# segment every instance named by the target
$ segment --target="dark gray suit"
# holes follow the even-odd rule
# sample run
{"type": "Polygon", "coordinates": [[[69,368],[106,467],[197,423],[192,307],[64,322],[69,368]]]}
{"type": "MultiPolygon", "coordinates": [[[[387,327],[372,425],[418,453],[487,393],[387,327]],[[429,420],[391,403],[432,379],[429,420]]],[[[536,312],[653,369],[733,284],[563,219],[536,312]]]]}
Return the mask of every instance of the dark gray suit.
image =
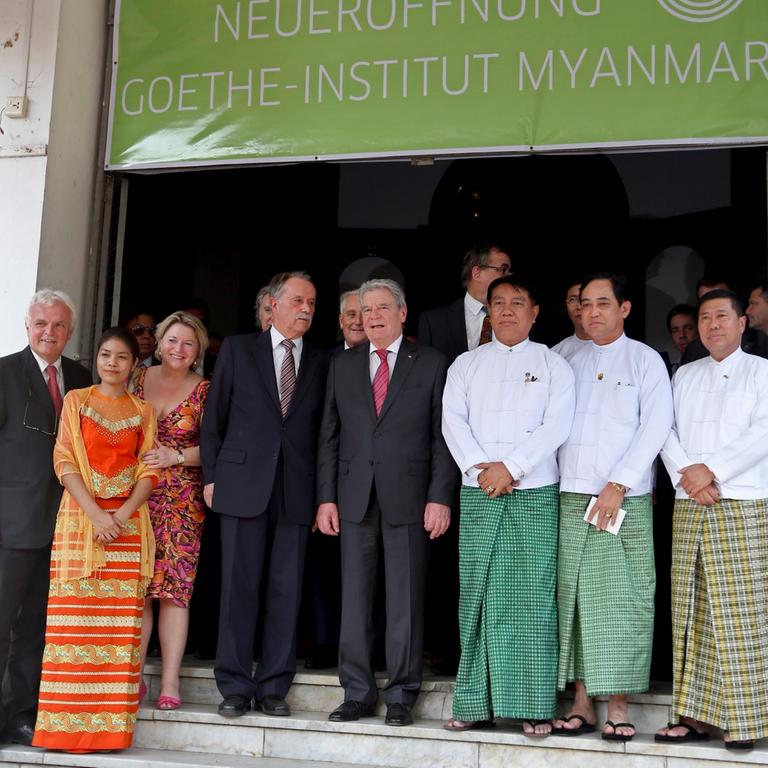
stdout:
{"type": "MultiPolygon", "coordinates": [[[[22,724],[34,725],[44,640],[51,544],[62,489],[53,472],[52,455],[57,424],[54,406],[38,363],[28,348],[0,359],[0,596],[0,677],[5,676],[2,703],[2,727],[12,728],[22,724]]],[[[90,372],[72,360],[61,358],[65,391],[88,386],[92,381],[90,372]]]]}
{"type": "Polygon", "coordinates": [[[402,340],[380,416],[375,414],[369,365],[370,345],[364,344],[334,357],[331,361],[318,450],[318,502],[337,502],[341,523],[342,582],[342,619],[339,672],[346,699],[374,704],[378,695],[370,663],[373,638],[372,609],[380,540],[383,545],[386,586],[386,651],[389,682],[383,696],[387,703],[414,703],[421,681],[425,573],[429,538],[423,527],[426,502],[450,505],[455,491],[456,472],[441,433],[442,397],[446,373],[446,357],[435,350],[402,340]]]}
{"type": "Polygon", "coordinates": [[[221,607],[215,677],[222,696],[239,695],[260,700],[267,695],[285,696],[294,677],[296,658],[296,631],[307,538],[315,511],[315,477],[316,450],[327,367],[327,354],[304,341],[294,394],[285,419],[281,414],[270,332],[228,337],[221,346],[201,428],[201,458],[205,483],[215,483],[212,509],[220,515],[222,550],[222,580],[221,607]],[[252,672],[254,638],[260,610],[263,614],[262,659],[254,679],[252,672]],[[263,583],[264,606],[259,603],[263,583]]]}

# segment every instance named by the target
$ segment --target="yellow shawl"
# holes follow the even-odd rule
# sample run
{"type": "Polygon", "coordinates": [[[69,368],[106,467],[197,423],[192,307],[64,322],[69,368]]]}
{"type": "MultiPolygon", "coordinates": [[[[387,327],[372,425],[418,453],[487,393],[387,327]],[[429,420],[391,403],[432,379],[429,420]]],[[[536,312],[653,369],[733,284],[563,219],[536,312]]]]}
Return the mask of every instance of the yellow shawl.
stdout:
{"type": "MultiPolygon", "coordinates": [[[[52,561],[52,581],[63,582],[91,577],[97,571],[106,565],[104,546],[94,540],[92,522],[65,488],[58,513],[54,538],[54,557],[52,561]]],[[[92,474],[80,428],[80,414],[94,387],[88,388],[71,391],[65,396],[56,443],[53,454],[54,470],[59,480],[66,474],[79,473],[89,492],[93,496],[92,474]]],[[[139,529],[141,538],[141,577],[148,580],[153,576],[155,547],[148,507],[145,503],[138,508],[139,529]]],[[[156,416],[152,406],[134,396],[129,395],[142,419],[143,441],[138,457],[153,446],[156,436],[156,416]]],[[[151,469],[139,460],[134,482],[144,478],[159,478],[158,470],[151,469]]]]}

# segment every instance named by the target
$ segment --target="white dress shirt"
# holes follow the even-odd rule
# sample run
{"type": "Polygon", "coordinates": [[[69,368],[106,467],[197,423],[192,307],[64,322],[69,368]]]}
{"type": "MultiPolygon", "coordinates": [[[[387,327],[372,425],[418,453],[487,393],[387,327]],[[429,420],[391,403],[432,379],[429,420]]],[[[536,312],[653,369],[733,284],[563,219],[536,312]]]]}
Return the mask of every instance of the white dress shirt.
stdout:
{"type": "MultiPolygon", "coordinates": [[[[276,379],[279,393],[281,374],[281,368],[284,357],[287,352],[282,345],[282,341],[287,338],[280,333],[274,326],[270,326],[270,333],[273,353],[273,357],[276,379]]],[[[294,358],[296,375],[298,377],[301,354],[304,340],[300,337],[292,340],[295,346],[292,351],[294,358]]]]}
{"type": "Polygon", "coordinates": [[[484,310],[485,305],[473,297],[467,292],[464,299],[464,313],[468,350],[472,351],[478,347],[482,330],[482,325],[487,314],[484,310]]]}
{"type": "Polygon", "coordinates": [[[679,470],[692,464],[703,463],[713,472],[722,498],[739,499],[753,499],[768,498],[768,360],[743,352],[740,348],[719,363],[710,356],[682,366],[672,380],[675,417],[675,425],[664,446],[662,456],[676,490],[676,498],[689,498],[679,483],[679,470]]]}
{"type": "Polygon", "coordinates": [[[623,335],[613,343],[600,346],[591,342],[575,354],[570,361],[575,376],[576,410],[570,435],[559,451],[560,491],[599,495],[608,482],[620,483],[628,488],[627,496],[651,493],[653,482],[653,462],[667,439],[673,422],[672,393],[666,368],[658,353],[650,347],[623,335]]]}
{"type": "MultiPolygon", "coordinates": [[[[65,393],[61,357],[59,357],[53,364],[56,369],[59,392],[63,398],[65,393]]],[[[50,364],[37,354],[30,348],[35,359],[41,371],[46,387],[48,386],[48,376],[46,372],[46,369],[50,364]]]]}
{"type": "Polygon", "coordinates": [[[570,362],[573,356],[581,349],[591,343],[591,339],[581,339],[575,335],[566,338],[551,348],[553,352],[557,353],[566,360],[570,362]]]}
{"type": "Polygon", "coordinates": [[[463,485],[477,487],[477,463],[502,461],[521,489],[541,487],[558,482],[557,450],[569,434],[575,403],[572,371],[566,362],[544,345],[526,340],[510,348],[497,340],[460,355],[449,368],[443,398],[442,431],[449,449],[461,472],[463,485]]]}
{"type": "MultiPolygon", "coordinates": [[[[397,357],[403,338],[402,333],[398,338],[387,347],[387,361],[389,368],[388,379],[391,381],[397,357]]],[[[369,347],[370,377],[372,383],[381,362],[381,359],[377,353],[375,345],[371,343],[369,347]]]]}

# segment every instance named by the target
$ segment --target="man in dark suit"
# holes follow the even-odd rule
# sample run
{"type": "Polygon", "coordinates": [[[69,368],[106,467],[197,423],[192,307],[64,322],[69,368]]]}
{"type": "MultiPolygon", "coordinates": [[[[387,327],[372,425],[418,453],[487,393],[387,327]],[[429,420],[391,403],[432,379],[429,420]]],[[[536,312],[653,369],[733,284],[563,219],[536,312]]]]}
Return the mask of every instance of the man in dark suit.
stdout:
{"type": "Polygon", "coordinates": [[[418,331],[418,340],[420,344],[434,347],[447,356],[449,366],[461,353],[474,349],[483,341],[490,341],[490,321],[486,319],[488,315],[486,300],[488,287],[493,280],[511,272],[511,258],[494,243],[476,244],[464,257],[461,276],[462,284],[466,290],[464,296],[453,303],[423,312],[420,317],[418,331]]]}
{"type": "Polygon", "coordinates": [[[388,682],[383,694],[387,707],[386,723],[406,726],[413,721],[411,713],[421,682],[426,566],[429,539],[441,536],[450,527],[450,504],[455,493],[456,471],[441,433],[442,397],[446,373],[445,355],[403,339],[402,327],[407,313],[403,291],[397,283],[384,279],[365,282],[360,290],[364,326],[369,342],[334,356],[331,362],[318,450],[318,527],[325,535],[340,535],[342,562],[342,613],[339,660],[340,681],[345,690],[345,701],[330,716],[331,721],[348,721],[372,715],[378,694],[370,660],[374,635],[372,611],[380,542],[383,548],[387,623],[385,636],[388,682]]]}
{"type": "Polygon", "coordinates": [[[49,579],[50,551],[56,517],[62,490],[53,472],[52,453],[64,392],[91,384],[91,374],[77,363],[62,356],[62,352],[74,329],[75,310],[70,298],[62,292],[43,289],[32,297],[25,321],[29,346],[19,352],[0,358],[0,678],[3,682],[0,712],[0,740],[31,745],[35,722],[44,638],[49,579]]]}
{"type": "Polygon", "coordinates": [[[307,538],[314,517],[316,448],[328,362],[326,353],[303,341],[315,311],[316,290],[306,273],[296,272],[277,274],[271,281],[272,325],[268,332],[226,338],[220,351],[202,425],[201,448],[205,501],[220,517],[222,552],[222,583],[218,646],[214,672],[223,699],[218,710],[223,716],[236,717],[248,711],[253,698],[255,708],[273,716],[291,714],[285,699],[296,668],[296,631],[307,538]],[[253,648],[259,612],[263,618],[262,657],[256,673],[252,673],[253,648]],[[264,603],[259,605],[262,582],[264,603]]]}

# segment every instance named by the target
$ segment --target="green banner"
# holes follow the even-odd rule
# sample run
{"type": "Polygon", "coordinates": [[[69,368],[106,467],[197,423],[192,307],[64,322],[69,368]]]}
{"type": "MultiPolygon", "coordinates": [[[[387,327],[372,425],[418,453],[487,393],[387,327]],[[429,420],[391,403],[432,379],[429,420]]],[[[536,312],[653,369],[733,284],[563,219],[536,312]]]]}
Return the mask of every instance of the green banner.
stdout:
{"type": "Polygon", "coordinates": [[[768,143],[768,0],[221,0],[117,0],[107,168],[115,169],[318,159],[572,150],[592,148],[768,143]]]}

